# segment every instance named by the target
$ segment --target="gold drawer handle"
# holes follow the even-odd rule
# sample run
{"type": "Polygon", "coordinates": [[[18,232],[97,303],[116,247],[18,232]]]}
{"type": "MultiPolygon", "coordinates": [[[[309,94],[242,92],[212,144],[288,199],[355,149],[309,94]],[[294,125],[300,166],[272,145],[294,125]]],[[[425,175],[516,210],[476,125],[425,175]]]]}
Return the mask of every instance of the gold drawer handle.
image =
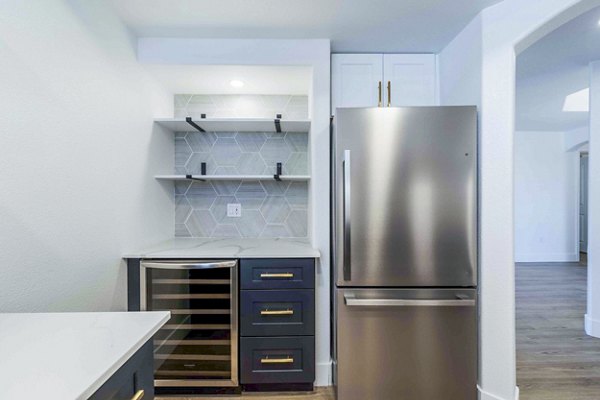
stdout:
{"type": "Polygon", "coordinates": [[[145,392],[144,390],[138,390],[131,399],[132,400],[139,400],[143,399],[145,392]]]}
{"type": "Polygon", "coordinates": [[[283,358],[278,358],[274,359],[270,358],[262,358],[261,360],[261,364],[290,364],[294,362],[294,358],[287,356],[289,357],[283,358]]]}
{"type": "Polygon", "coordinates": [[[260,276],[262,278],[294,278],[294,274],[292,273],[261,273],[260,276]]]}
{"type": "Polygon", "coordinates": [[[281,315],[292,315],[294,314],[294,310],[289,309],[287,310],[261,310],[260,313],[262,315],[272,315],[276,316],[281,315]]]}

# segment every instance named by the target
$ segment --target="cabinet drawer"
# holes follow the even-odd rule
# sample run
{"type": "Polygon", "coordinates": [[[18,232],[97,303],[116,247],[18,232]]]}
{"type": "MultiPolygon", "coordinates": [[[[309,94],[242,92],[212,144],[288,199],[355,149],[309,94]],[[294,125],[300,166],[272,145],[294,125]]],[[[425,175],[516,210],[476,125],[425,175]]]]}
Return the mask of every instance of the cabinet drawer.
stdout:
{"type": "Polygon", "coordinates": [[[270,290],[266,291],[241,291],[240,306],[241,336],[287,336],[314,335],[314,290],[270,290]]]}
{"type": "Polygon", "coordinates": [[[315,273],[314,268],[314,259],[244,259],[240,261],[241,279],[241,289],[310,289],[314,288],[315,273]]]}
{"type": "Polygon", "coordinates": [[[270,383],[312,383],[315,378],[314,337],[268,337],[240,338],[241,384],[270,383]]]}

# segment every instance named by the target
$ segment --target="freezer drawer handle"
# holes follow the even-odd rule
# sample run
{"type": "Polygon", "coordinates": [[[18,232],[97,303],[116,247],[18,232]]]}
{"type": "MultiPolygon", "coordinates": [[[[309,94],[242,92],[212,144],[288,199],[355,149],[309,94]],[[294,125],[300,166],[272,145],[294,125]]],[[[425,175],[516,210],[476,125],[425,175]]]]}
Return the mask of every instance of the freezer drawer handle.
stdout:
{"type": "Polygon", "coordinates": [[[274,316],[293,315],[295,310],[289,309],[286,310],[261,310],[260,313],[261,315],[274,316]]]}
{"type": "Polygon", "coordinates": [[[476,305],[476,301],[473,299],[448,299],[444,300],[438,299],[425,300],[417,299],[358,299],[353,295],[347,293],[344,297],[345,303],[348,306],[352,306],[363,307],[367,306],[382,307],[386,306],[407,307],[417,307],[421,306],[432,307],[471,307],[476,305]]]}
{"type": "Polygon", "coordinates": [[[260,276],[262,278],[273,278],[278,279],[283,278],[290,279],[294,278],[294,274],[292,273],[261,273],[260,276]]]}
{"type": "Polygon", "coordinates": [[[169,262],[147,261],[142,261],[141,266],[146,268],[167,269],[177,269],[181,270],[198,269],[205,269],[228,268],[235,268],[237,261],[196,262],[169,262]]]}
{"type": "Polygon", "coordinates": [[[287,356],[289,357],[283,358],[262,358],[261,360],[261,364],[290,364],[294,362],[294,358],[287,356]]]}

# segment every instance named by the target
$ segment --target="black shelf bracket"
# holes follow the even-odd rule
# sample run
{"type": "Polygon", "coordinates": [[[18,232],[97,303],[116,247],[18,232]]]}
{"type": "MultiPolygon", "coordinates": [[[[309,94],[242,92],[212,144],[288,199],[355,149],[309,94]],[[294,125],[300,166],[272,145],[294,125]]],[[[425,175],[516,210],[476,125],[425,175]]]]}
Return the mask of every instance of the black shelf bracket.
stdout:
{"type": "Polygon", "coordinates": [[[205,130],[193,121],[191,117],[186,117],[186,122],[200,132],[206,132],[205,130]]]}
{"type": "Polygon", "coordinates": [[[186,174],[186,179],[194,181],[197,181],[206,182],[206,179],[198,178],[195,177],[189,174],[187,176],[186,174]]]}
{"type": "Polygon", "coordinates": [[[282,174],[282,163],[280,162],[276,164],[276,174],[274,175],[274,179],[277,181],[282,181],[281,177],[280,177],[282,174]]]}
{"type": "MultiPolygon", "coordinates": [[[[207,180],[205,179],[192,176],[194,175],[188,174],[184,176],[189,180],[205,182],[207,180]]],[[[207,164],[206,162],[202,162],[201,165],[201,176],[206,176],[207,172],[207,164]]]]}
{"type": "Polygon", "coordinates": [[[281,133],[282,132],[281,125],[282,114],[277,114],[275,120],[274,119],[275,128],[277,133],[281,133]]]}

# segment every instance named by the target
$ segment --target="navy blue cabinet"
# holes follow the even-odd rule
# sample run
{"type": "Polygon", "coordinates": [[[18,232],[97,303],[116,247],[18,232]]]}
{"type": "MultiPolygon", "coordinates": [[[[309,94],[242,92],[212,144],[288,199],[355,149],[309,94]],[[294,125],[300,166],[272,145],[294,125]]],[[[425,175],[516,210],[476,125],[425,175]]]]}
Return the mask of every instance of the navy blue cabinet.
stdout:
{"type": "Polygon", "coordinates": [[[247,259],[241,261],[241,289],[245,290],[262,289],[314,289],[315,275],[314,259],[247,259]]]}
{"type": "Polygon", "coordinates": [[[241,382],[256,384],[283,383],[313,383],[315,374],[314,336],[305,336],[301,337],[241,337],[241,382]]]}
{"type": "Polygon", "coordinates": [[[314,290],[264,290],[254,291],[246,290],[241,293],[240,321],[241,325],[241,336],[287,336],[314,335],[314,290]]]}
{"type": "Polygon", "coordinates": [[[88,399],[91,400],[129,400],[133,399],[146,400],[154,399],[153,355],[153,346],[151,341],[148,341],[122,366],[88,399]]]}
{"type": "Polygon", "coordinates": [[[247,260],[241,259],[240,264],[240,279],[241,283],[240,308],[240,382],[246,386],[261,385],[297,384],[301,387],[311,388],[315,378],[315,259],[257,259],[247,260]]]}

